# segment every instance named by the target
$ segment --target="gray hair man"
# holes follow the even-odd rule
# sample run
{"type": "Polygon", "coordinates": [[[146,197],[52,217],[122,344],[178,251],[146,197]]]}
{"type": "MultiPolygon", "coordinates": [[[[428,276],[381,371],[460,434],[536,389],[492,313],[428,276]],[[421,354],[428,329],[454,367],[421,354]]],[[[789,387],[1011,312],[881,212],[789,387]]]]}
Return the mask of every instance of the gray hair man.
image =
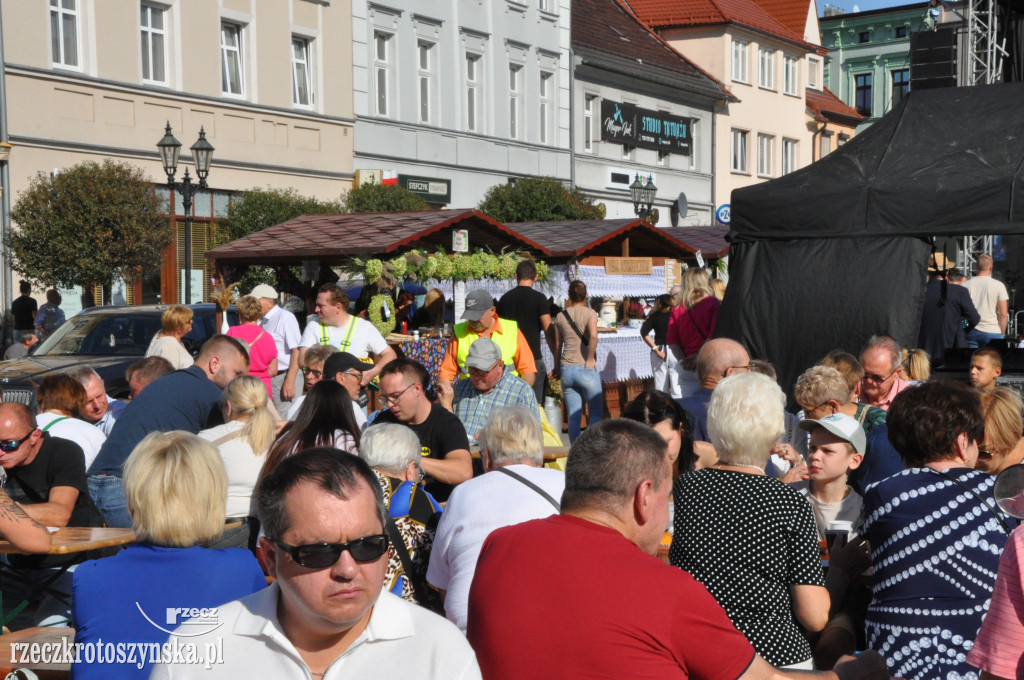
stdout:
{"type": "Polygon", "coordinates": [[[902,361],[900,345],[892,338],[886,335],[874,335],[869,338],[861,354],[860,361],[865,373],[861,383],[860,401],[864,403],[887,411],[896,395],[911,386],[909,382],[899,378],[898,371],[902,361]]]}
{"type": "Polygon", "coordinates": [[[224,663],[208,666],[178,662],[155,666],[151,678],[162,680],[185,678],[292,677],[336,678],[345,677],[379,677],[384,667],[389,675],[445,680],[449,678],[470,680],[482,677],[472,651],[456,628],[435,615],[382,589],[388,561],[387,516],[379,484],[365,460],[329,448],[313,448],[287,458],[260,483],[258,514],[266,535],[260,539],[269,573],[276,580],[269,588],[217,608],[218,627],[196,637],[194,625],[187,632],[199,649],[221,646],[224,663]]]}
{"type": "Polygon", "coordinates": [[[543,468],[543,436],[536,410],[524,405],[498,407],[492,411],[479,437],[485,474],[455,487],[439,523],[427,575],[428,582],[443,593],[446,616],[465,632],[467,627],[467,609],[470,586],[483,542],[494,529],[557,513],[564,485],[564,475],[561,471],[543,468]]]}
{"type": "Polygon", "coordinates": [[[259,300],[263,314],[259,324],[274,340],[277,350],[278,374],[271,379],[271,396],[278,413],[287,413],[294,397],[301,394],[301,379],[297,371],[289,369],[292,358],[292,350],[299,346],[301,334],[295,315],[281,308],[278,303],[279,295],[273,287],[267,284],[258,284],[249,294],[259,300]],[[287,376],[291,376],[291,388],[287,397],[282,394],[287,376]]]}
{"type": "Polygon", "coordinates": [[[872,651],[836,666],[835,672],[809,673],[775,670],[757,654],[705,588],[685,572],[653,558],[668,522],[668,498],[671,491],[671,465],[664,439],[647,425],[623,419],[608,419],[591,426],[574,442],[567,464],[561,514],[495,530],[483,544],[470,593],[468,636],[486,678],[500,680],[529,677],[539,668],[557,667],[564,677],[585,677],[598,667],[606,677],[733,677],[745,680],[798,677],[887,679],[884,660],[872,651]],[[529,646],[507,631],[530,630],[529,646]],[[565,637],[566,611],[572,614],[573,636],[565,637]],[[521,588],[508,588],[509,583],[530,584],[521,588]]]}
{"type": "Polygon", "coordinates": [[[14,359],[23,357],[29,354],[30,349],[39,342],[38,334],[34,331],[21,331],[19,337],[5,352],[3,356],[4,360],[14,359]]]}
{"type": "Polygon", "coordinates": [[[678,401],[694,422],[694,441],[710,441],[707,429],[707,409],[715,386],[724,378],[736,372],[750,371],[750,358],[745,348],[738,342],[724,337],[707,341],[697,355],[696,370],[700,388],[693,394],[678,401]]]}
{"type": "Polygon", "coordinates": [[[117,419],[126,408],[125,404],[108,396],[105,389],[105,384],[103,380],[95,370],[86,366],[80,366],[69,371],[69,375],[80,382],[86,390],[87,400],[79,415],[85,421],[95,425],[108,437],[117,419]]]}

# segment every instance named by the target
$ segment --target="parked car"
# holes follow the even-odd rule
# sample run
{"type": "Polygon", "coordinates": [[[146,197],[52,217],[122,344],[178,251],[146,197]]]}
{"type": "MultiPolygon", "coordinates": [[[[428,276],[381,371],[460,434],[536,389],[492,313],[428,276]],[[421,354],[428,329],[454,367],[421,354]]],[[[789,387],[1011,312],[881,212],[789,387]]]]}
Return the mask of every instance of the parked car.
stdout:
{"type": "MultiPolygon", "coordinates": [[[[24,403],[35,409],[35,386],[46,375],[55,371],[67,371],[82,365],[91,367],[103,378],[108,394],[114,398],[125,398],[130,391],[124,374],[128,366],[144,356],[154,335],[161,330],[161,315],[169,307],[163,304],[125,307],[96,307],[86,309],[65,322],[27,356],[0,362],[0,401],[24,403]]],[[[192,355],[196,357],[205,340],[217,333],[215,304],[196,304],[190,306],[194,313],[192,330],[181,340],[192,355]]],[[[227,313],[229,325],[236,325],[238,321],[236,310],[232,306],[227,313]]]]}

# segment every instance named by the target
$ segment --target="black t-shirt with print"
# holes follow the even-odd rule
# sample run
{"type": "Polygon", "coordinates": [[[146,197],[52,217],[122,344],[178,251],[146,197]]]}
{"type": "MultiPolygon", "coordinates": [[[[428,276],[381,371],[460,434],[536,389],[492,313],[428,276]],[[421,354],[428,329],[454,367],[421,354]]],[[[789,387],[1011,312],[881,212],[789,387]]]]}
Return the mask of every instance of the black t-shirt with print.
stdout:
{"type": "MultiPolygon", "coordinates": [[[[461,421],[453,414],[437,403],[433,403],[428,417],[422,424],[402,423],[388,410],[382,411],[373,423],[396,423],[408,426],[417,434],[421,444],[421,456],[437,459],[444,459],[446,455],[452,451],[469,449],[469,444],[465,429],[461,421]]],[[[427,490],[439,501],[446,501],[454,487],[428,477],[425,484],[427,490]]]]}

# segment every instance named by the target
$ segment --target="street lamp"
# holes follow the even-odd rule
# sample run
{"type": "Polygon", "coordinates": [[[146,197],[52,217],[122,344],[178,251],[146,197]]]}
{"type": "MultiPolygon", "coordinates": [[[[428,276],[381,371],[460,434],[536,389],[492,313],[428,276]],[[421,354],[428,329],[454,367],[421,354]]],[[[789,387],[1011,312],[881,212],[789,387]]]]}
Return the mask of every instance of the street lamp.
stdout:
{"type": "Polygon", "coordinates": [[[204,128],[201,127],[198,140],[191,146],[196,172],[199,182],[194,187],[187,167],[182,182],[176,182],[175,178],[181,147],[181,143],[173,136],[169,120],[164,135],[157,145],[163,166],[168,178],[168,187],[181,194],[185,218],[185,240],[184,244],[185,256],[184,266],[185,270],[184,297],[186,305],[191,303],[191,242],[192,208],[194,193],[206,189],[208,176],[214,148],[206,139],[204,128]]]}
{"type": "Polygon", "coordinates": [[[653,203],[655,199],[657,188],[653,182],[653,178],[650,174],[645,183],[637,172],[634,182],[629,187],[634,206],[635,214],[641,219],[646,221],[650,219],[652,212],[653,203]]]}

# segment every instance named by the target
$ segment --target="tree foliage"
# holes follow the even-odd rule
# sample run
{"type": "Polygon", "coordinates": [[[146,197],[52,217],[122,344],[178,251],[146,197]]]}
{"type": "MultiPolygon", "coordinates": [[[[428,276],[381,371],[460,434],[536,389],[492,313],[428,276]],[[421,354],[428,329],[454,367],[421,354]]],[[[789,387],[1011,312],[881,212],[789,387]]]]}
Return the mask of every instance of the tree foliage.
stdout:
{"type": "Polygon", "coordinates": [[[107,160],[102,163],[87,162],[76,165],[53,176],[38,175],[18,198],[10,216],[18,226],[7,235],[6,244],[13,256],[12,268],[24,277],[42,287],[53,286],[70,287],[109,282],[114,277],[129,279],[138,271],[159,268],[161,249],[171,241],[170,227],[163,201],[157,196],[152,183],[142,170],[130,164],[107,160]]]}
{"type": "Polygon", "coordinates": [[[418,211],[428,210],[429,206],[423,198],[398,185],[364,184],[352,189],[344,195],[342,202],[345,213],[364,213],[418,211]]]}
{"type": "Polygon", "coordinates": [[[560,180],[549,177],[522,178],[514,183],[491,186],[477,209],[498,221],[506,223],[541,221],[584,220],[604,219],[604,211],[588,196],[577,189],[569,191],[560,180]]]}

